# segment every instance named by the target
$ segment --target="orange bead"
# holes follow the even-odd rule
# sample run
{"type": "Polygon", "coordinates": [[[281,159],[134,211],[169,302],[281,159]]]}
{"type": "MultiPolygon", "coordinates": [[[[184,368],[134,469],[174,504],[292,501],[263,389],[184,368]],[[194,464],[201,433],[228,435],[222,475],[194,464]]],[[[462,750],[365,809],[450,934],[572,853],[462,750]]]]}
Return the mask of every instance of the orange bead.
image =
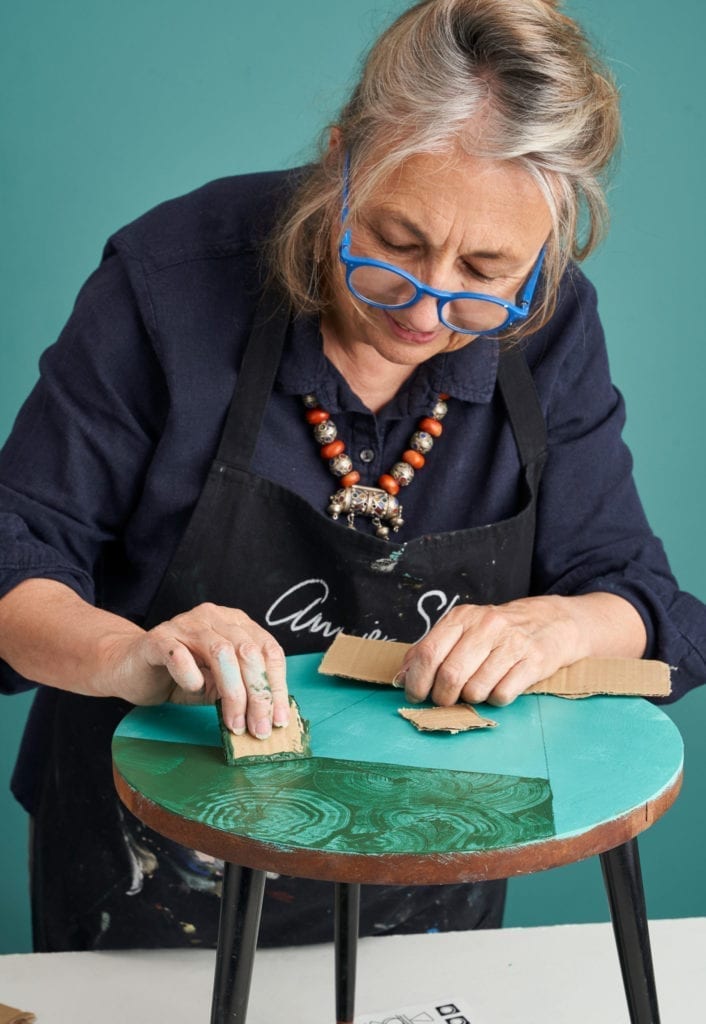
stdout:
{"type": "Polygon", "coordinates": [[[345,444],[342,440],[337,439],[321,447],[320,454],[323,459],[328,460],[342,454],[345,450],[345,444]]]}
{"type": "Polygon", "coordinates": [[[439,399],[443,401],[445,401],[450,397],[448,393],[440,393],[439,395],[439,399]]]}
{"type": "Polygon", "coordinates": [[[360,473],[354,470],[340,478],[340,484],[342,488],[352,487],[360,481],[360,473]]]}
{"type": "Polygon", "coordinates": [[[315,425],[329,420],[330,414],[326,411],[320,408],[316,408],[305,411],[305,420],[311,425],[315,425]]]}
{"type": "Polygon", "coordinates": [[[430,417],[425,417],[419,421],[418,428],[420,430],[428,433],[434,437],[439,437],[443,431],[443,427],[440,421],[430,417]]]}
{"type": "Polygon", "coordinates": [[[400,487],[396,480],[390,474],[384,474],[379,477],[378,482],[381,488],[391,495],[395,495],[399,493],[400,487]]]}
{"type": "Polygon", "coordinates": [[[411,449],[405,451],[402,455],[402,460],[414,468],[415,470],[420,469],[425,465],[425,457],[420,453],[411,449]]]}

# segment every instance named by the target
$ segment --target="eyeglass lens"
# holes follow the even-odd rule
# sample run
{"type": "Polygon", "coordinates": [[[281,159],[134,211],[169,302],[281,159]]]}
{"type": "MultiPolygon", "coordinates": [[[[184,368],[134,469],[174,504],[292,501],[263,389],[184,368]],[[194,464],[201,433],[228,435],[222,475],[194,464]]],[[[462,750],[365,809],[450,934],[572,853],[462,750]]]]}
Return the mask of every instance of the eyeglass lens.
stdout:
{"type": "MultiPolygon", "coordinates": [[[[400,308],[409,303],[414,297],[416,289],[407,279],[394,271],[379,267],[369,266],[359,266],[352,270],[349,277],[349,284],[361,298],[388,308],[400,308]]],[[[477,331],[494,330],[504,324],[507,318],[507,312],[501,305],[482,299],[459,298],[449,301],[443,307],[443,317],[449,325],[467,331],[477,331]]]]}

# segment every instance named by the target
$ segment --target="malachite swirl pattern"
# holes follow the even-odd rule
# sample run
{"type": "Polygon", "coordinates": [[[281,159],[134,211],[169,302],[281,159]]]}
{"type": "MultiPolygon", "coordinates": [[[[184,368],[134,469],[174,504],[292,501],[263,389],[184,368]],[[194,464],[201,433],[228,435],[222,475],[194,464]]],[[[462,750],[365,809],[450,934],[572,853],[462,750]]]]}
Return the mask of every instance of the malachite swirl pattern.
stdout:
{"type": "Polygon", "coordinates": [[[546,779],[439,769],[431,771],[407,766],[318,758],[236,767],[225,766],[216,747],[115,736],[113,756],[125,781],[168,811],[220,830],[284,848],[314,849],[342,854],[447,853],[495,849],[539,840],[555,835],[550,785],[546,779]]]}

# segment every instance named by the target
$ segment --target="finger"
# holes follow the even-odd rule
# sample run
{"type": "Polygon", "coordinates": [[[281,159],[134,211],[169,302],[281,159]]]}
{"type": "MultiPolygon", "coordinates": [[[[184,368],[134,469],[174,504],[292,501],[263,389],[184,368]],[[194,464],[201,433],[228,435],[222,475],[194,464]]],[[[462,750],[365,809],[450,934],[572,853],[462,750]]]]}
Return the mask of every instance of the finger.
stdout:
{"type": "Polygon", "coordinates": [[[219,638],[211,647],[211,669],[221,701],[221,711],[225,725],[236,735],[242,735],[246,730],[246,714],[247,694],[239,662],[232,644],[219,638]]]}
{"type": "Polygon", "coordinates": [[[246,641],[237,647],[237,654],[247,695],[246,723],[248,731],[258,739],[266,739],[271,735],[273,715],[273,697],[267,667],[260,647],[252,641],[246,641]]]}
{"type": "Polygon", "coordinates": [[[147,634],[146,660],[151,667],[164,666],[173,680],[180,688],[188,693],[198,693],[204,685],[204,677],[193,655],[185,645],[174,636],[147,634]]]}
{"type": "Polygon", "coordinates": [[[437,670],[430,697],[437,706],[450,706],[462,699],[467,700],[465,689],[468,683],[484,665],[492,651],[491,640],[485,636],[477,636],[470,632],[465,632],[449,653],[437,670]]]}
{"type": "Polygon", "coordinates": [[[518,662],[518,663],[501,679],[488,696],[487,703],[496,706],[504,706],[511,703],[542,677],[542,673],[538,673],[528,661],[518,662]]]}
{"type": "Polygon", "coordinates": [[[273,703],[273,716],[272,720],[275,727],[286,727],[289,722],[290,712],[289,698],[286,680],[286,664],[284,651],[272,637],[268,637],[262,648],[266,671],[269,682],[273,703]]]}
{"type": "Polygon", "coordinates": [[[403,666],[405,693],[406,699],[414,704],[427,699],[433,687],[438,669],[463,634],[462,626],[444,622],[439,624],[407,654],[403,666]]]}
{"type": "Polygon", "coordinates": [[[503,645],[493,650],[480,667],[468,680],[462,691],[461,699],[469,703],[487,702],[498,705],[509,703],[521,692],[534,681],[536,659],[527,651],[513,652],[511,646],[503,645]]]}

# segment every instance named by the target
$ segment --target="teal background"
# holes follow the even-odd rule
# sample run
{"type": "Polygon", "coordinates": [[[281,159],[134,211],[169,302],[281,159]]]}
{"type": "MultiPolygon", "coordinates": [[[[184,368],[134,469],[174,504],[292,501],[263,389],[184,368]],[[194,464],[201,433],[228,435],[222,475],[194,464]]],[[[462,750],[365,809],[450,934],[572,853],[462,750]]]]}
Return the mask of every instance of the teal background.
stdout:
{"type": "MultiPolygon", "coordinates": [[[[0,438],[6,435],[22,400],[36,378],[38,353],[57,336],[81,283],[96,264],[106,235],[154,204],[225,174],[293,165],[305,159],[318,132],[331,119],[353,78],[361,51],[405,3],[375,0],[344,4],[323,0],[228,0],[82,0],[5,2],[0,3],[0,305],[3,327],[0,361],[0,438]]],[[[599,288],[614,377],[626,396],[629,414],[627,437],[634,453],[637,481],[654,530],[662,537],[682,587],[706,599],[706,555],[701,518],[706,492],[702,438],[703,383],[706,376],[703,316],[705,220],[701,168],[705,148],[702,53],[706,14],[700,0],[684,0],[669,13],[656,1],[574,0],[567,8],[590,29],[622,85],[625,122],[623,158],[611,192],[613,232],[587,269],[599,288]]],[[[706,688],[702,688],[668,710],[684,734],[687,753],[684,792],[674,808],[640,841],[649,911],[653,917],[706,915],[706,886],[702,869],[706,797],[706,688]]],[[[598,863],[590,862],[512,882],[506,923],[524,925],[607,919],[598,863]]],[[[26,817],[5,792],[0,797],[0,953],[30,949],[26,859],[26,817]]],[[[21,696],[2,700],[0,719],[0,778],[9,779],[29,701],[21,696]]]]}

